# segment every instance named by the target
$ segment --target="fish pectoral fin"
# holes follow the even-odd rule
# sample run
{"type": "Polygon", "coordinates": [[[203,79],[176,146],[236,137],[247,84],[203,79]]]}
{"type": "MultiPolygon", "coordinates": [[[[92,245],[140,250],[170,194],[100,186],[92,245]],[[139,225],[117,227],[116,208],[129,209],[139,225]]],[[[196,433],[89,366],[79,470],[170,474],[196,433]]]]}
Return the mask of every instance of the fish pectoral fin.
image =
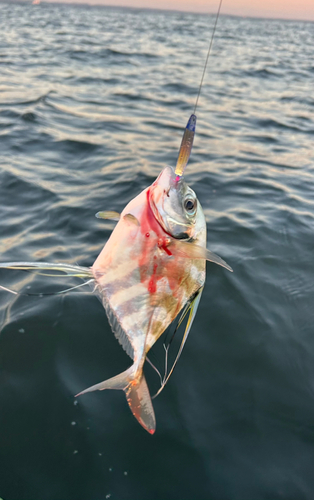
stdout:
{"type": "Polygon", "coordinates": [[[95,214],[96,218],[108,220],[119,221],[120,217],[120,215],[118,212],[112,211],[101,211],[95,214]]]}
{"type": "Polygon", "coordinates": [[[154,411],[150,395],[143,372],[137,373],[136,372],[133,364],[130,368],[116,376],[98,384],[92,386],[76,395],[79,396],[92,391],[109,389],[124,390],[130,408],[133,414],[140,424],[151,434],[155,433],[156,424],[154,411]]]}
{"type": "Polygon", "coordinates": [[[125,215],[124,214],[123,219],[127,222],[134,224],[139,227],[140,225],[140,223],[138,219],[133,215],[129,213],[125,215]]]}
{"type": "Polygon", "coordinates": [[[210,251],[209,249],[205,249],[206,251],[206,260],[217,264],[227,269],[228,271],[233,272],[233,269],[220,257],[216,254],[210,251]]]}
{"type": "Polygon", "coordinates": [[[192,242],[185,242],[178,240],[172,240],[171,245],[174,245],[176,248],[175,253],[181,257],[189,258],[194,259],[204,259],[211,262],[215,263],[225,268],[231,272],[233,272],[232,268],[220,257],[206,248],[195,244],[192,242]]]}

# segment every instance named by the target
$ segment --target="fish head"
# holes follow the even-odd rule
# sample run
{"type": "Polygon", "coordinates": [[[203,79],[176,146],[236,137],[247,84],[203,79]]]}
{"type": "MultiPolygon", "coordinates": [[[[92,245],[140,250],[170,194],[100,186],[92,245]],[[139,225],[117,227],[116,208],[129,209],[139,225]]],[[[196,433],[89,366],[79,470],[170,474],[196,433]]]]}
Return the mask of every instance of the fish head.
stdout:
{"type": "Polygon", "coordinates": [[[182,176],[176,175],[174,170],[170,167],[166,167],[160,174],[152,186],[150,192],[150,204],[155,217],[165,232],[177,239],[185,239],[194,240],[201,234],[206,233],[206,224],[202,208],[197,198],[195,193],[187,184],[182,176]]]}

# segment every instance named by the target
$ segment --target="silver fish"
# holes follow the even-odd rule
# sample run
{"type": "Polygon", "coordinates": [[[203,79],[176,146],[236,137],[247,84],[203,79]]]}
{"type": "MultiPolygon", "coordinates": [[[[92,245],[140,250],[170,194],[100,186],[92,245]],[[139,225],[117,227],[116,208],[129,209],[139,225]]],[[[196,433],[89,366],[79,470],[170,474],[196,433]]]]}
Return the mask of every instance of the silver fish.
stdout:
{"type": "MultiPolygon", "coordinates": [[[[78,396],[95,390],[114,389],[124,390],[129,405],[133,414],[144,428],[151,434],[155,433],[156,424],[153,406],[143,371],[143,367],[148,353],[158,339],[181,311],[180,324],[188,312],[189,316],[180,349],[172,369],[165,376],[161,389],[168,380],[181,353],[196,313],[205,281],[205,264],[207,260],[233,271],[221,258],[206,249],[206,224],[202,208],[194,192],[186,183],[182,175],[191,151],[195,127],[196,117],[189,120],[186,132],[182,142],[176,170],[166,166],[154,183],[129,202],[121,214],[114,212],[98,212],[97,218],[119,220],[108,241],[91,268],[62,264],[16,262],[12,263],[0,263],[0,268],[31,270],[42,270],[61,273],[82,278],[93,284],[94,290],[100,298],[107,314],[112,330],[124,349],[133,361],[132,365],[125,371],[116,376],[82,391],[78,396]]],[[[0,286],[3,290],[12,291],[6,287],[0,286]]]]}

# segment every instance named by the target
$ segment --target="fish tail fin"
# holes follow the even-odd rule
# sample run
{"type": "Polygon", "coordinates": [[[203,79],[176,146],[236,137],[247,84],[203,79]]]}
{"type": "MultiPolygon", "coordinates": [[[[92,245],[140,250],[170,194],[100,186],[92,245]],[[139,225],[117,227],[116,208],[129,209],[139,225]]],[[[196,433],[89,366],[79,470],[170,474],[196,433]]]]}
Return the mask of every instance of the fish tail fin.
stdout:
{"type": "Polygon", "coordinates": [[[125,390],[127,401],[132,412],[135,417],[138,421],[150,434],[154,434],[156,426],[155,416],[150,394],[144,374],[142,371],[139,378],[133,380],[125,390]]]}
{"type": "Polygon", "coordinates": [[[128,404],[133,414],[138,421],[150,434],[154,434],[156,426],[155,415],[149,391],[144,374],[142,370],[135,371],[134,364],[130,368],[116,376],[90,387],[76,395],[77,396],[97,390],[113,389],[118,390],[124,390],[128,404]]]}

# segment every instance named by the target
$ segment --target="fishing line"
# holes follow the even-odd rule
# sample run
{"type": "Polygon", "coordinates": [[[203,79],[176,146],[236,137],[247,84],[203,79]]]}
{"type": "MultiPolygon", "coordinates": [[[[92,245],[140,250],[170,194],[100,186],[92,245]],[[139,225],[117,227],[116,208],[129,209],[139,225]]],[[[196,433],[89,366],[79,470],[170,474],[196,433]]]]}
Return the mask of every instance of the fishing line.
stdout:
{"type": "Polygon", "coordinates": [[[183,135],[175,170],[176,178],[177,182],[181,178],[184,172],[189,160],[192,150],[195,132],[197,118],[195,114],[197,107],[203,83],[208,61],[212,46],[215,33],[220,12],[222,3],[222,0],[220,0],[218,10],[217,12],[213,30],[208,49],[205,63],[195,103],[194,110],[190,117],[186,127],[183,135]]]}
{"type": "Polygon", "coordinates": [[[201,80],[194,108],[193,114],[195,114],[199,99],[202,86],[208,62],[209,57],[211,50],[214,38],[218,20],[221,8],[222,2],[222,0],[220,0],[220,1],[216,17],[212,34],[207,53],[207,55],[205,63],[201,80]]]}

